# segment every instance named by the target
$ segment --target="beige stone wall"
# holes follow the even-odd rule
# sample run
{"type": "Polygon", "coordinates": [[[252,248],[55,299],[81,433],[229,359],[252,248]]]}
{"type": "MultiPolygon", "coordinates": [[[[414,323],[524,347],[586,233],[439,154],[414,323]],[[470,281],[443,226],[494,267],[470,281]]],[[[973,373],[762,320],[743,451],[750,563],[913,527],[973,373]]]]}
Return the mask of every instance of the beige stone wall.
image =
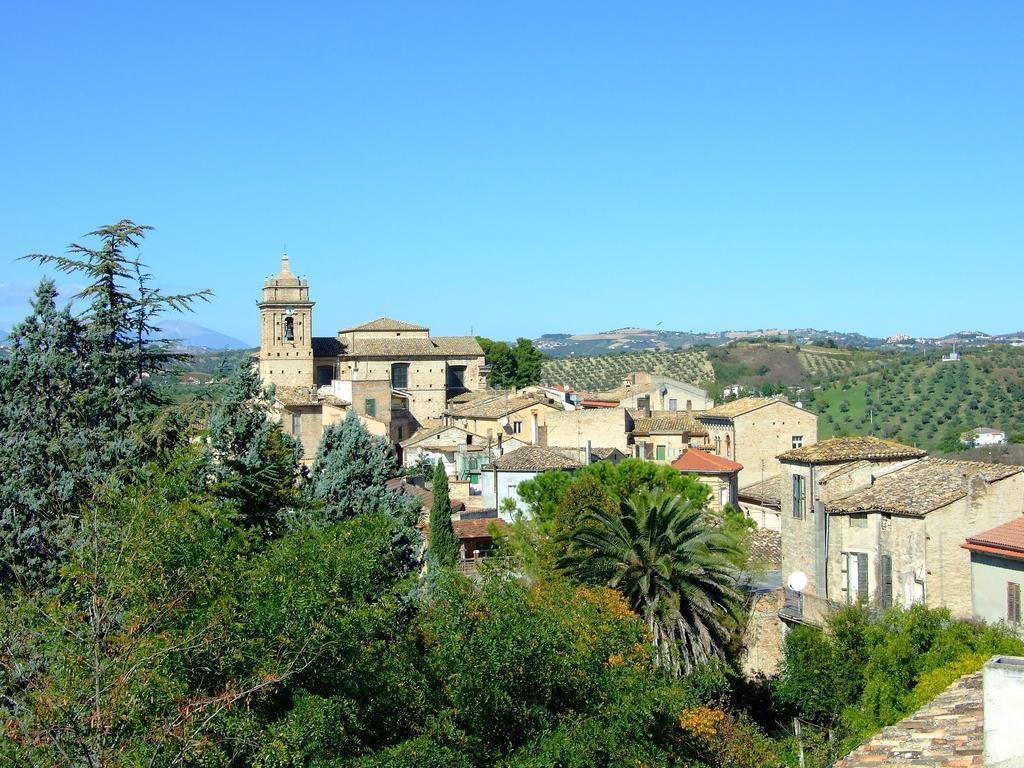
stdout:
{"type": "Polygon", "coordinates": [[[714,406],[713,398],[706,393],[696,393],[666,381],[665,386],[668,391],[663,396],[660,392],[660,384],[637,386],[635,391],[620,400],[620,406],[630,408],[639,408],[637,401],[645,396],[649,397],[649,407],[653,410],[701,411],[706,410],[714,406]],[[671,408],[673,399],[675,403],[675,409],[671,408]]]}
{"type": "Polygon", "coordinates": [[[725,493],[725,504],[731,503],[735,504],[735,498],[736,490],[734,477],[726,475],[696,474],[692,476],[711,490],[708,507],[712,512],[720,512],[724,506],[722,502],[723,490],[725,493]]]}
{"type": "Polygon", "coordinates": [[[283,432],[298,440],[301,444],[303,449],[303,461],[310,461],[314,457],[322,435],[323,427],[322,411],[320,406],[289,406],[280,413],[281,424],[283,432]]]}
{"type": "MultiPolygon", "coordinates": [[[[496,418],[465,418],[457,417],[453,419],[455,425],[481,436],[486,440],[489,438],[496,442],[498,434],[504,432],[503,419],[507,418],[509,427],[515,437],[527,443],[533,443],[533,426],[536,420],[539,434],[544,434],[547,424],[547,420],[554,415],[565,413],[561,409],[546,403],[539,402],[520,409],[504,417],[496,418]],[[514,432],[516,422],[520,423],[519,432],[514,432]]],[[[549,436],[547,441],[549,445],[554,445],[549,436]]]]}
{"type": "Polygon", "coordinates": [[[737,417],[733,420],[734,430],[731,436],[732,455],[726,454],[724,437],[721,455],[738,462],[744,466],[739,478],[741,487],[759,481],[764,478],[779,474],[780,468],[777,456],[793,447],[793,436],[801,436],[803,446],[817,442],[817,415],[778,401],[737,417]]]}
{"type": "MultiPolygon", "coordinates": [[[[1019,475],[988,485],[976,478],[969,496],[928,514],[924,518],[871,512],[862,520],[851,519],[851,515],[829,515],[828,597],[842,604],[849,602],[844,567],[846,553],[865,553],[868,557],[868,588],[870,601],[877,606],[882,582],[881,557],[888,554],[892,560],[892,604],[907,607],[922,598],[931,607],[946,607],[958,618],[972,615],[970,555],[960,546],[966,538],[1008,521],[1024,513],[1024,479],[1019,475]]],[[[786,568],[787,536],[783,534],[784,563],[786,568]]],[[[783,526],[795,527],[783,516],[783,526]]],[[[794,549],[794,537],[790,535],[789,548],[794,549]]]]}
{"type": "Polygon", "coordinates": [[[751,609],[751,615],[743,634],[742,671],[748,677],[760,673],[770,677],[780,670],[783,653],[784,630],[783,623],[777,616],[783,604],[783,593],[781,589],[755,596],[751,609]]]}
{"type": "Polygon", "coordinates": [[[704,445],[704,438],[692,438],[687,435],[657,435],[636,436],[632,454],[658,464],[669,464],[677,458],[690,447],[691,443],[704,445]],[[659,459],[658,446],[664,447],[664,459],[659,459]],[[646,450],[643,446],[649,446],[646,450]]]}
{"type": "Polygon", "coordinates": [[[808,578],[807,594],[824,594],[824,584],[819,588],[816,575],[816,515],[813,504],[814,499],[811,467],[804,465],[782,464],[780,468],[781,478],[781,505],[780,516],[782,567],[784,577],[798,570],[804,572],[808,578]],[[796,474],[803,477],[805,493],[804,514],[801,519],[793,516],[793,478],[796,474]]]}
{"type": "Polygon", "coordinates": [[[947,606],[957,617],[968,617],[972,614],[969,552],[960,546],[968,536],[977,534],[1018,517],[1024,513],[1024,476],[1019,474],[988,485],[976,477],[971,483],[968,497],[927,515],[926,583],[924,587],[928,606],[947,606]]]}
{"type": "Polygon", "coordinates": [[[776,509],[756,503],[744,501],[739,506],[746,516],[755,522],[759,528],[781,532],[781,512],[776,509]]]}
{"type": "Polygon", "coordinates": [[[409,365],[408,386],[403,390],[410,395],[410,412],[419,421],[441,418],[446,406],[448,366],[466,366],[465,385],[468,390],[480,390],[483,385],[480,370],[484,363],[484,357],[443,357],[427,359],[383,357],[374,359],[342,359],[338,367],[338,379],[354,382],[385,382],[390,388],[392,365],[404,363],[409,365]]]}
{"type": "Polygon", "coordinates": [[[549,446],[568,447],[585,447],[588,439],[593,447],[617,448],[625,453],[629,453],[627,442],[627,415],[624,408],[565,411],[553,411],[545,414],[546,441],[549,446]]]}

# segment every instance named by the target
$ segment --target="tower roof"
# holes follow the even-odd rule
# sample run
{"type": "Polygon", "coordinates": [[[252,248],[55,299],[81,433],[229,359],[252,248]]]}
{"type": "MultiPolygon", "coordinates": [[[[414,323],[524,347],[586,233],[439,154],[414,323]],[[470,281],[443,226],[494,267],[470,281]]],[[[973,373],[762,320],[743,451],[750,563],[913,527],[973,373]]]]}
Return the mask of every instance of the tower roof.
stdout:
{"type": "Polygon", "coordinates": [[[265,288],[280,287],[292,287],[307,286],[306,281],[293,274],[290,269],[290,263],[288,253],[284,252],[281,258],[281,265],[279,273],[275,276],[267,279],[264,284],[265,288]]]}

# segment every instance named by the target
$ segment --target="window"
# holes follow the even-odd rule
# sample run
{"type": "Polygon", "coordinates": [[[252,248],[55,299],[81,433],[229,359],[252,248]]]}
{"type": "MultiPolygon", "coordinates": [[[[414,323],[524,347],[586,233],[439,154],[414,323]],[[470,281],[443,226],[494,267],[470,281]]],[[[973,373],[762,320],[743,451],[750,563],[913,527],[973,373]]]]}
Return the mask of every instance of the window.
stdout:
{"type": "Polygon", "coordinates": [[[656,459],[660,461],[666,460],[666,445],[656,445],[656,459]]]}
{"type": "Polygon", "coordinates": [[[792,482],[793,510],[793,518],[802,519],[805,514],[805,489],[804,485],[805,479],[802,475],[792,475],[792,482]]]}
{"type": "Polygon", "coordinates": [[[881,555],[881,575],[880,596],[881,608],[886,609],[892,607],[893,600],[892,591],[892,560],[891,555],[881,555]]]}
{"type": "Polygon", "coordinates": [[[802,447],[804,439],[802,435],[793,435],[791,439],[791,448],[796,449],[802,447]]]}
{"type": "Polygon", "coordinates": [[[721,451],[721,437],[716,435],[715,438],[715,453],[720,455],[721,451]]]}
{"type": "Polygon", "coordinates": [[[317,386],[326,386],[330,385],[334,374],[333,366],[329,365],[322,365],[316,367],[316,382],[317,386]]]}
{"type": "Polygon", "coordinates": [[[1007,582],[1007,621],[1011,623],[1020,623],[1021,619],[1021,607],[1020,584],[1013,582],[1007,582]]]}
{"type": "Polygon", "coordinates": [[[720,489],[720,505],[724,507],[731,503],[730,492],[730,488],[724,487],[720,489]]]}
{"type": "Polygon", "coordinates": [[[285,341],[294,341],[294,318],[289,316],[284,319],[284,337],[285,341]]]}
{"type": "Polygon", "coordinates": [[[851,514],[849,517],[849,527],[866,528],[867,526],[867,513],[861,514],[851,514]]]}
{"type": "Polygon", "coordinates": [[[403,439],[403,427],[399,426],[397,429],[397,440],[400,441],[403,439]]]}
{"type": "Polygon", "coordinates": [[[391,366],[391,386],[395,389],[407,389],[409,385],[409,364],[405,363],[396,363],[391,366]]]}
{"type": "Polygon", "coordinates": [[[845,560],[847,603],[851,604],[859,602],[866,603],[868,598],[868,566],[867,553],[847,553],[845,560]]]}
{"type": "Polygon", "coordinates": [[[687,399],[686,404],[686,410],[688,411],[692,410],[692,400],[687,399]]]}
{"type": "Polygon", "coordinates": [[[449,366],[447,373],[447,387],[450,389],[458,389],[465,388],[465,382],[466,366],[449,366]]]}
{"type": "Polygon", "coordinates": [[[292,413],[292,435],[298,438],[301,434],[301,413],[292,413]]]}
{"type": "Polygon", "coordinates": [[[522,431],[522,421],[517,420],[513,422],[513,430],[512,430],[514,434],[520,434],[522,431]]]}
{"type": "Polygon", "coordinates": [[[637,398],[637,408],[641,410],[646,410],[650,409],[650,397],[645,395],[637,398]]]}
{"type": "Polygon", "coordinates": [[[727,433],[725,440],[726,453],[726,457],[732,459],[732,452],[731,437],[727,433]]]}
{"type": "Polygon", "coordinates": [[[678,408],[678,404],[677,399],[671,398],[669,400],[669,411],[676,411],[678,408]]]}
{"type": "Polygon", "coordinates": [[[371,417],[376,417],[376,400],[373,398],[366,398],[364,401],[364,415],[371,417]]]}

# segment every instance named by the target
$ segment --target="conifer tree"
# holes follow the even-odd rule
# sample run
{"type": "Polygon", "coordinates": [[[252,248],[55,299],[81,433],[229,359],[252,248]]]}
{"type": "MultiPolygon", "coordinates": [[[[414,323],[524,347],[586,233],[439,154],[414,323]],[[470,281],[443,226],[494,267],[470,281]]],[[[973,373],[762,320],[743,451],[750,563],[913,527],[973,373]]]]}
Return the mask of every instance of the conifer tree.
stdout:
{"type": "Polygon", "coordinates": [[[90,376],[81,341],[82,328],[67,308],[56,309],[57,290],[52,280],[43,280],[36,291],[30,316],[13,328],[9,336],[10,355],[0,360],[0,465],[4,468],[0,476],[0,585],[16,578],[33,580],[50,571],[61,547],[62,519],[71,512],[90,484],[98,479],[95,472],[84,471],[95,464],[96,434],[82,412],[79,389],[87,385],[90,376]]]}
{"type": "Polygon", "coordinates": [[[266,534],[273,534],[280,528],[280,511],[297,503],[296,482],[302,449],[290,436],[283,434],[279,425],[268,418],[271,405],[271,393],[264,389],[257,370],[250,360],[244,360],[230,376],[223,397],[215,407],[210,420],[209,443],[214,475],[218,478],[220,495],[236,502],[244,527],[260,527],[266,534]]]}
{"type": "Polygon", "coordinates": [[[458,541],[452,524],[448,477],[442,461],[438,461],[434,469],[432,488],[432,502],[429,517],[428,555],[433,564],[443,567],[453,567],[456,562],[458,550],[458,541]]]}

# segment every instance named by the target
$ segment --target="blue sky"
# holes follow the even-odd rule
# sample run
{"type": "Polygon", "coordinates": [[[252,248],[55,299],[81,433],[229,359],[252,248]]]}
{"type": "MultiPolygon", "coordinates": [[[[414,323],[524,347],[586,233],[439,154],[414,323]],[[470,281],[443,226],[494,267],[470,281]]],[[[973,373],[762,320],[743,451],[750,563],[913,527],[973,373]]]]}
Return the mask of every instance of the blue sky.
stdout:
{"type": "Polygon", "coordinates": [[[1019,306],[1024,266],[1024,4],[1014,3],[550,3],[40,3],[15,0],[0,7],[5,46],[0,47],[0,323],[24,315],[24,296],[41,273],[15,257],[31,251],[57,251],[89,229],[125,217],[155,226],[144,255],[168,290],[212,288],[217,297],[190,319],[248,341],[256,338],[255,298],[286,244],[294,269],[311,280],[318,336],[385,314],[430,325],[434,333],[478,333],[498,338],[652,325],[681,330],[806,326],[884,334],[936,335],[967,327],[1001,333],[1024,328],[1019,306]]]}

